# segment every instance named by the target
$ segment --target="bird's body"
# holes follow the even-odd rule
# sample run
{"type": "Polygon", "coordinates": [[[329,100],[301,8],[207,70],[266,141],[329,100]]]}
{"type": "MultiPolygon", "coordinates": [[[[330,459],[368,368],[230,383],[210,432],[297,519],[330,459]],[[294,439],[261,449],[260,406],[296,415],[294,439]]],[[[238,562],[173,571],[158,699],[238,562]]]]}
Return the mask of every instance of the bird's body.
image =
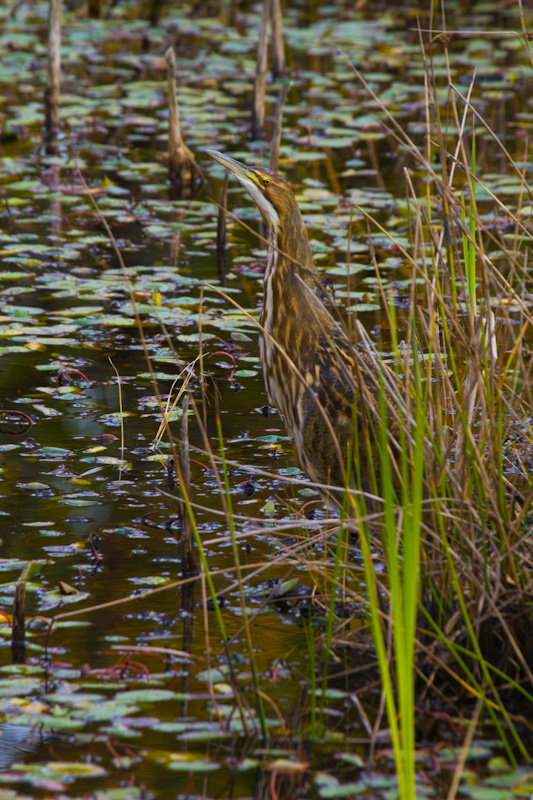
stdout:
{"type": "Polygon", "coordinates": [[[316,294],[316,285],[308,285],[301,270],[289,263],[276,264],[273,256],[274,269],[285,271],[283,276],[268,269],[265,275],[263,307],[261,316],[260,353],[266,386],[270,401],[283,415],[289,432],[294,439],[300,460],[311,480],[323,484],[344,485],[341,459],[346,459],[347,443],[353,439],[354,375],[353,352],[344,332],[340,329],[316,294]],[[287,318],[294,324],[287,325],[287,318]]]}
{"type": "Polygon", "coordinates": [[[366,353],[356,350],[317,294],[318,276],[305,225],[293,192],[284,177],[260,167],[248,167],[216,151],[208,151],[212,157],[229,169],[247,189],[261,212],[267,229],[268,247],[261,318],[260,353],[269,400],[283,415],[289,433],[294,439],[301,464],[311,480],[322,485],[345,486],[347,473],[353,472],[350,454],[357,439],[357,459],[364,488],[371,488],[368,479],[368,417],[360,410],[370,397],[378,408],[376,370],[371,358],[366,353]]]}

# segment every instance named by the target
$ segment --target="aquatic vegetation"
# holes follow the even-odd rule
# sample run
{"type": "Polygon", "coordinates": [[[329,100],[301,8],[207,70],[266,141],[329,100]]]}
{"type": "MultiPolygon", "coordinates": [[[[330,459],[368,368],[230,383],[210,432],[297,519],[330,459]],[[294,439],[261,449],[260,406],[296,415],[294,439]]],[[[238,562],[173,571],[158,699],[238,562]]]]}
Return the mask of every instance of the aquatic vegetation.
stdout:
{"type": "MultiPolygon", "coordinates": [[[[405,404],[399,497],[385,491],[381,516],[347,497],[339,518],[301,471],[283,422],[267,405],[256,342],[266,243],[256,235],[256,211],[229,184],[224,282],[216,259],[217,201],[224,171],[201,153],[214,147],[266,165],[283,78],[266,82],[266,138],[249,141],[260,7],[190,8],[157,4],[149,21],[141,2],[123,0],[87,20],[85,7],[63,9],[60,125],[55,148],[43,150],[47,2],[0,8],[0,299],[0,491],[2,498],[0,626],[1,796],[121,797],[218,796],[249,797],[409,797],[416,779],[417,796],[517,796],[530,794],[531,613],[531,289],[528,268],[531,235],[530,128],[526,89],[533,70],[524,9],[445,9],[458,34],[440,34],[441,20],[423,18],[420,33],[408,7],[389,14],[373,7],[286,7],[283,20],[290,87],[285,100],[279,166],[295,190],[328,291],[351,333],[366,336],[373,354],[397,374],[405,404]],[[167,49],[176,52],[177,94],[184,137],[208,181],[197,197],[179,197],[168,185],[167,49]],[[11,652],[12,623],[25,593],[25,636],[11,652]],[[192,535],[195,568],[183,556],[183,541],[192,535]],[[189,447],[178,451],[188,426],[189,447]]],[[[384,423],[377,432],[380,472],[392,471],[384,423]]]]}

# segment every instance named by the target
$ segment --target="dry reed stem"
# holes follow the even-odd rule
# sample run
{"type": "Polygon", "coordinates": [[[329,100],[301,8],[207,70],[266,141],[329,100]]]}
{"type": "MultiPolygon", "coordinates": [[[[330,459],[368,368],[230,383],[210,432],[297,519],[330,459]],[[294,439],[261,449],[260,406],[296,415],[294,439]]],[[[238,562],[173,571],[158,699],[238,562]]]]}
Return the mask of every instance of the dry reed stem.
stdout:
{"type": "Polygon", "coordinates": [[[167,66],[169,115],[169,152],[168,156],[169,176],[171,183],[182,186],[186,184],[192,185],[196,178],[202,180],[203,176],[192,152],[184,143],[181,128],[177,97],[176,72],[176,62],[174,49],[170,46],[165,53],[165,58],[167,66]]]}
{"type": "Polygon", "coordinates": [[[226,280],[226,216],[225,212],[227,204],[227,197],[229,178],[229,172],[225,171],[221,192],[217,223],[216,257],[217,259],[217,275],[222,286],[225,286],[226,280]]]}
{"type": "Polygon", "coordinates": [[[283,87],[280,90],[276,107],[274,131],[272,135],[271,152],[270,154],[269,167],[272,171],[277,172],[279,167],[279,155],[282,137],[283,115],[284,106],[291,84],[288,84],[283,87]]]}
{"type": "Polygon", "coordinates": [[[263,6],[259,34],[256,64],[254,87],[251,130],[252,138],[257,139],[263,135],[264,131],[265,107],[266,81],[268,40],[268,27],[270,15],[271,0],[263,0],[263,6]]]}
{"type": "Polygon", "coordinates": [[[480,697],[476,702],[474,711],[468,725],[466,734],[452,779],[446,800],[455,800],[462,776],[464,772],[466,763],[478,723],[480,714],[483,706],[483,701],[480,697]]]}
{"type": "Polygon", "coordinates": [[[59,128],[60,86],[61,58],[61,33],[62,11],[62,0],[49,0],[47,82],[45,93],[45,125],[44,134],[46,143],[50,145],[56,140],[59,128]]]}
{"type": "Polygon", "coordinates": [[[178,659],[184,659],[187,661],[197,661],[204,662],[203,656],[192,654],[191,652],[165,646],[165,647],[153,645],[140,645],[114,644],[109,648],[114,651],[129,653],[137,653],[149,655],[153,655],[172,656],[178,659]]]}
{"type": "Polygon", "coordinates": [[[282,77],[285,73],[286,65],[283,30],[283,25],[281,4],[280,0],[271,0],[272,46],[271,44],[272,62],[272,74],[275,79],[282,77]]]}

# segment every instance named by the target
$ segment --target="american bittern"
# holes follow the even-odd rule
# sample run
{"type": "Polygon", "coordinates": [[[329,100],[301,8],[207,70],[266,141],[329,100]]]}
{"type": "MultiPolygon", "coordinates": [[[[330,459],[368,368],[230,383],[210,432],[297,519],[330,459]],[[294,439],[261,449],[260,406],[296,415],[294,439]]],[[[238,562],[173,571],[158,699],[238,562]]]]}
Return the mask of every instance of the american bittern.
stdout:
{"type": "Polygon", "coordinates": [[[268,248],[261,319],[260,354],[269,401],[283,414],[288,431],[295,442],[300,462],[311,480],[319,484],[341,487],[346,485],[347,473],[359,472],[361,486],[367,491],[373,487],[369,472],[379,472],[379,458],[376,452],[376,428],[380,423],[384,409],[393,430],[395,426],[389,393],[383,380],[382,368],[363,345],[354,347],[317,294],[319,278],[305,225],[292,189],[283,177],[263,167],[249,167],[215,150],[207,150],[209,154],[232,173],[248,191],[261,213],[267,230],[268,248]],[[385,401],[380,410],[379,395],[381,386],[385,401]]]}

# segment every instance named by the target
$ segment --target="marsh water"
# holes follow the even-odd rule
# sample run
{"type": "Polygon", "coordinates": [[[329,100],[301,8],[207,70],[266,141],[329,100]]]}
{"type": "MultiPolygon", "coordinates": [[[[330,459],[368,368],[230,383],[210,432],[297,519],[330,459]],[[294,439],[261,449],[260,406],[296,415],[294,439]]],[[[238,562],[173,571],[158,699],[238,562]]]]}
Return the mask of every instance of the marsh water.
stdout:
{"type": "MultiPolygon", "coordinates": [[[[202,153],[210,146],[250,163],[267,163],[270,138],[250,141],[250,113],[260,8],[250,4],[164,4],[154,22],[141,2],[102,3],[101,19],[88,18],[85,4],[65,3],[63,22],[61,124],[57,145],[48,153],[42,143],[47,3],[12,1],[0,7],[0,373],[2,424],[0,435],[0,610],[6,621],[0,630],[0,797],[140,797],[390,797],[396,787],[387,743],[380,763],[365,771],[369,736],[352,683],[344,678],[342,650],[323,714],[320,745],[309,735],[311,679],[320,653],[321,624],[309,625],[316,585],[303,558],[287,558],[291,534],[300,549],[315,535],[326,512],[316,491],[285,478],[304,479],[279,414],[269,412],[259,361],[256,327],[265,259],[262,243],[230,219],[224,287],[217,274],[216,233],[222,170],[202,153]],[[199,417],[190,414],[192,492],[197,528],[221,599],[226,646],[204,580],[183,585],[177,489],[167,461],[173,450],[166,434],[159,440],[161,410],[194,372],[190,386],[199,417]],[[192,195],[179,197],[167,182],[167,101],[165,51],[172,44],[176,52],[183,132],[207,179],[192,195]],[[10,619],[16,584],[25,566],[28,628],[24,663],[12,664],[10,619]],[[217,417],[221,425],[245,594],[240,595],[220,469],[207,452],[220,453],[217,417]],[[261,726],[255,703],[257,682],[266,701],[266,725],[261,726]],[[245,613],[252,620],[253,660],[246,639],[245,613]]],[[[425,134],[424,65],[414,7],[390,10],[382,3],[299,4],[285,9],[287,78],[267,85],[267,134],[282,80],[292,81],[285,110],[280,169],[295,187],[320,266],[327,275],[340,307],[355,313],[381,348],[387,345],[374,259],[384,286],[393,292],[400,322],[410,291],[410,272],[398,253],[409,242],[404,167],[409,168],[421,197],[427,189],[404,151],[379,123],[385,118],[353,69],[360,71],[394,118],[422,148],[425,134]],[[361,208],[372,214],[390,233],[370,232],[361,208]]],[[[457,90],[465,95],[476,71],[473,98],[484,118],[518,162],[525,162],[533,120],[529,88],[533,77],[515,5],[456,3],[448,7],[448,27],[468,32],[432,54],[443,103],[447,97],[446,59],[457,90]]],[[[521,185],[481,131],[476,159],[487,185],[517,204],[521,185]]],[[[359,657],[365,703],[374,713],[380,704],[375,662],[370,648],[359,657]]],[[[257,213],[238,185],[230,181],[228,207],[256,230],[257,213]]],[[[180,405],[171,413],[171,439],[180,439],[180,405]]],[[[487,201],[486,213],[503,236],[506,224],[487,201]]],[[[480,763],[497,753],[497,746],[475,751],[480,763]]],[[[438,796],[438,783],[428,781],[419,794],[438,796]]]]}

